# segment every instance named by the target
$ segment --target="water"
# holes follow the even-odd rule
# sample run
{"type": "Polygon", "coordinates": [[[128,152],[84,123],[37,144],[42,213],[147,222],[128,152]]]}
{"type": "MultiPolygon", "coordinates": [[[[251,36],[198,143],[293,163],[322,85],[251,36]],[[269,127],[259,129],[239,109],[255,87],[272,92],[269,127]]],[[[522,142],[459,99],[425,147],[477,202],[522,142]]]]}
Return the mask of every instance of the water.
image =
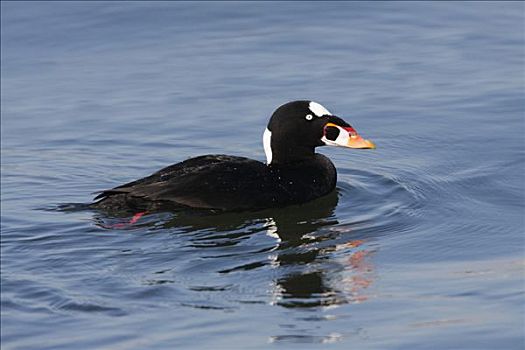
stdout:
{"type": "Polygon", "coordinates": [[[524,349],[524,209],[525,205],[524,4],[517,2],[296,3],[42,2],[2,2],[2,107],[1,337],[3,349],[317,348],[354,349],[524,349]],[[59,203],[90,202],[92,193],[144,176],[164,166],[201,154],[224,153],[264,159],[261,138],[269,115],[279,104],[296,99],[314,99],[344,118],[379,146],[376,150],[319,149],[336,163],[339,175],[337,193],[306,205],[258,212],[215,215],[200,213],[159,213],[146,216],[127,229],[103,228],[120,220],[89,211],[53,211],[59,203]]]}

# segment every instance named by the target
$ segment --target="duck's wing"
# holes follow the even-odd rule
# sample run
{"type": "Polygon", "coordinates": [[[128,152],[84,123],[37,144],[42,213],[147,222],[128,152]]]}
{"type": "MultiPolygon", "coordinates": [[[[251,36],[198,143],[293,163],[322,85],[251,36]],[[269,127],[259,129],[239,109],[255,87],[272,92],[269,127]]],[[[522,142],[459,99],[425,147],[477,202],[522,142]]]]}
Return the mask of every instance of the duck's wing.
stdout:
{"type": "Polygon", "coordinates": [[[189,172],[192,172],[201,167],[224,161],[230,160],[232,158],[239,158],[241,157],[236,157],[221,155],[206,155],[188,159],[182,162],[177,163],[164,168],[146,177],[126,183],[110,189],[96,192],[98,195],[94,198],[95,200],[119,193],[127,193],[131,188],[142,185],[147,185],[152,184],[181,176],[189,172]]]}
{"type": "Polygon", "coordinates": [[[270,196],[260,195],[262,188],[271,186],[270,176],[266,166],[262,163],[248,158],[222,155],[207,155],[186,160],[163,169],[149,176],[102,192],[94,199],[104,199],[116,194],[124,194],[150,201],[165,201],[195,208],[224,209],[230,210],[261,206],[272,200],[270,196]],[[256,198],[255,193],[259,194],[256,198]]]}

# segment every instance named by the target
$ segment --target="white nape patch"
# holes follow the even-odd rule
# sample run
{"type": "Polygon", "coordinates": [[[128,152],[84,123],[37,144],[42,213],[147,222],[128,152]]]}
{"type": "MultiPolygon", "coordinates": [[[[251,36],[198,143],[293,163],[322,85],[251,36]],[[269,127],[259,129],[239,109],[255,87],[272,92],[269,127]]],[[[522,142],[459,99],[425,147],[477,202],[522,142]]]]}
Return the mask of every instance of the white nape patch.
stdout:
{"type": "Polygon", "coordinates": [[[350,136],[348,132],[342,128],[338,126],[337,127],[339,130],[339,134],[337,138],[333,141],[328,139],[324,135],[321,139],[321,141],[330,146],[346,146],[350,138],[350,136]]]}
{"type": "Polygon", "coordinates": [[[267,165],[271,164],[272,160],[271,138],[272,133],[271,132],[268,128],[266,128],[263,135],[263,144],[265,153],[267,160],[267,165]]]}
{"type": "Polygon", "coordinates": [[[327,109],[317,102],[311,101],[309,104],[309,109],[318,117],[320,117],[324,115],[331,115],[331,114],[327,109]]]}

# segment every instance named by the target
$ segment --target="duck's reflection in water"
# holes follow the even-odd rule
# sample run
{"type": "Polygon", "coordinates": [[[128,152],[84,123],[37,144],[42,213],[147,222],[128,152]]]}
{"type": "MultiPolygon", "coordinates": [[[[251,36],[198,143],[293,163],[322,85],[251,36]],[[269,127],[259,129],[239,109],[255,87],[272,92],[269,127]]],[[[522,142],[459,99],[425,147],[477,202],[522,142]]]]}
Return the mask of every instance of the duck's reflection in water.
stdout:
{"type": "MultiPolygon", "coordinates": [[[[267,277],[271,279],[269,300],[271,304],[287,307],[307,307],[332,306],[344,303],[361,302],[367,299],[366,289],[373,281],[373,267],[369,261],[366,239],[348,225],[340,225],[334,212],[338,202],[338,192],[334,191],[329,195],[304,205],[254,212],[232,213],[177,213],[168,221],[161,224],[155,223],[155,230],[174,228],[181,232],[189,235],[190,247],[198,249],[199,257],[216,260],[216,272],[226,274],[236,271],[248,271],[263,267],[270,267],[272,272],[267,277]],[[263,233],[264,231],[270,240],[258,238],[256,244],[248,244],[243,242],[263,233]]],[[[104,218],[98,214],[95,222],[104,222],[104,218]]],[[[148,220],[147,215],[144,219],[146,228],[148,220]]]]}
{"type": "Polygon", "coordinates": [[[330,195],[300,208],[290,208],[274,214],[267,228],[269,235],[277,237],[277,247],[269,257],[272,265],[281,268],[283,273],[273,281],[272,296],[272,303],[286,307],[304,307],[331,306],[351,302],[361,302],[367,299],[365,290],[373,281],[373,268],[367,257],[371,252],[363,248],[365,241],[358,238],[358,233],[353,233],[348,226],[340,226],[334,213],[338,200],[337,191],[330,195]]]}

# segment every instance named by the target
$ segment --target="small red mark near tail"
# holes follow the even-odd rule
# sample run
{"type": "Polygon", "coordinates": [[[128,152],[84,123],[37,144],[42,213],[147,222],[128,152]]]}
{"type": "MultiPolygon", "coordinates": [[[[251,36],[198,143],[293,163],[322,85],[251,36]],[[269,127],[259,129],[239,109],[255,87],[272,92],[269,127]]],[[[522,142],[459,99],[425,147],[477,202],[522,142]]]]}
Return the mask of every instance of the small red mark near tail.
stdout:
{"type": "Polygon", "coordinates": [[[137,213],[133,216],[129,222],[129,224],[135,224],[142,216],[146,214],[146,212],[140,212],[138,213],[137,213]]]}
{"type": "Polygon", "coordinates": [[[143,215],[147,214],[147,212],[145,210],[144,212],[140,212],[133,215],[133,216],[128,222],[122,223],[118,223],[110,225],[105,225],[102,227],[112,229],[117,229],[126,228],[136,223],[143,215]]]}

